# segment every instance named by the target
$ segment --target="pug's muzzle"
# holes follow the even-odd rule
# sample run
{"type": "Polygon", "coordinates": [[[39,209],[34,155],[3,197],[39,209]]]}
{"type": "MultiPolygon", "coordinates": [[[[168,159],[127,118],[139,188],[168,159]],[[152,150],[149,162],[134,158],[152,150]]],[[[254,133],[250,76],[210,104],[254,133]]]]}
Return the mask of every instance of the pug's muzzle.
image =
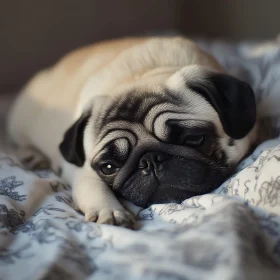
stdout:
{"type": "Polygon", "coordinates": [[[211,191],[223,182],[230,172],[231,168],[225,164],[218,164],[213,162],[197,152],[189,148],[175,147],[169,149],[165,147],[166,152],[162,151],[148,151],[141,154],[138,161],[130,162],[123,167],[122,170],[112,186],[115,191],[126,199],[141,207],[146,207],[152,204],[169,202],[180,203],[186,199],[193,196],[203,194],[211,191]]]}

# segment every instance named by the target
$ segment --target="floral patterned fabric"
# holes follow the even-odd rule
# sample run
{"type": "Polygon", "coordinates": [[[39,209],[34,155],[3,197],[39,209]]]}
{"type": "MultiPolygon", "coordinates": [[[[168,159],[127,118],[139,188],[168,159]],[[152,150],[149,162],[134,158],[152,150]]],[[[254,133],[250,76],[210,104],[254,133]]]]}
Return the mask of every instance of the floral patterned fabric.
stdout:
{"type": "MultiPolygon", "coordinates": [[[[181,204],[153,205],[147,209],[141,209],[127,205],[138,217],[137,231],[117,227],[83,222],[83,216],[72,208],[71,192],[69,187],[58,177],[49,170],[32,172],[21,167],[11,154],[0,153],[0,279],[171,279],[175,280],[192,279],[239,279],[280,279],[280,137],[275,134],[275,138],[262,144],[247,158],[240,164],[236,173],[212,193],[188,199],[181,204]]],[[[199,41],[200,46],[214,54],[230,73],[250,82],[254,89],[259,103],[264,111],[268,109],[273,113],[273,121],[275,128],[279,128],[280,86],[280,46],[279,42],[230,44],[222,42],[211,42],[199,41]]],[[[270,121],[272,116],[266,116],[270,121]]]]}

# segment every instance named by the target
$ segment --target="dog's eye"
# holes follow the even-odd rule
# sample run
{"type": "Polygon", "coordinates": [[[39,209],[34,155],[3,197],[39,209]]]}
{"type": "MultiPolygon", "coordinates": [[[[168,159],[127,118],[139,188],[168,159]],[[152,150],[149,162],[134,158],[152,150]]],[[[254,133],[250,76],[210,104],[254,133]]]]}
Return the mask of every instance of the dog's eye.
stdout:
{"type": "Polygon", "coordinates": [[[186,145],[192,147],[198,147],[202,146],[206,138],[206,136],[204,135],[189,135],[185,137],[184,141],[184,145],[186,145]]]}
{"type": "Polygon", "coordinates": [[[100,167],[100,170],[103,174],[107,176],[113,175],[120,169],[115,165],[114,165],[111,163],[104,163],[106,164],[102,164],[100,167]]]}

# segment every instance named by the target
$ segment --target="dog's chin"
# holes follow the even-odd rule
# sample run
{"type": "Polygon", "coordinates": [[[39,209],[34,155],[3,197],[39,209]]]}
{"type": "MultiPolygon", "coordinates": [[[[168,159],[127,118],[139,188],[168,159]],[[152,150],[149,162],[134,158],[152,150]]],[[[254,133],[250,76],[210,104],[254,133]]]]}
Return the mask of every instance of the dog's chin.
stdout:
{"type": "Polygon", "coordinates": [[[226,179],[229,174],[229,168],[215,166],[215,167],[208,166],[198,161],[192,160],[184,160],[180,159],[165,162],[160,170],[156,170],[147,175],[138,170],[130,177],[118,192],[122,196],[129,201],[140,207],[147,207],[153,204],[176,203],[180,203],[186,199],[194,196],[204,194],[212,191],[218,187],[226,179]]]}

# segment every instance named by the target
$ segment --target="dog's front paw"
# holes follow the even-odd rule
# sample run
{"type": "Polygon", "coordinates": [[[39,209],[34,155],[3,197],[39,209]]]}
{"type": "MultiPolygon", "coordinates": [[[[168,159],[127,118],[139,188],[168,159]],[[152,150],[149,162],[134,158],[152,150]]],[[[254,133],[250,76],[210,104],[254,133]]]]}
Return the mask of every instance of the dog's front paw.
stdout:
{"type": "Polygon", "coordinates": [[[119,210],[108,209],[104,209],[100,210],[93,209],[85,213],[85,220],[89,222],[95,222],[99,224],[107,224],[119,226],[127,228],[133,229],[135,222],[135,218],[132,214],[127,211],[123,209],[119,210]]]}

